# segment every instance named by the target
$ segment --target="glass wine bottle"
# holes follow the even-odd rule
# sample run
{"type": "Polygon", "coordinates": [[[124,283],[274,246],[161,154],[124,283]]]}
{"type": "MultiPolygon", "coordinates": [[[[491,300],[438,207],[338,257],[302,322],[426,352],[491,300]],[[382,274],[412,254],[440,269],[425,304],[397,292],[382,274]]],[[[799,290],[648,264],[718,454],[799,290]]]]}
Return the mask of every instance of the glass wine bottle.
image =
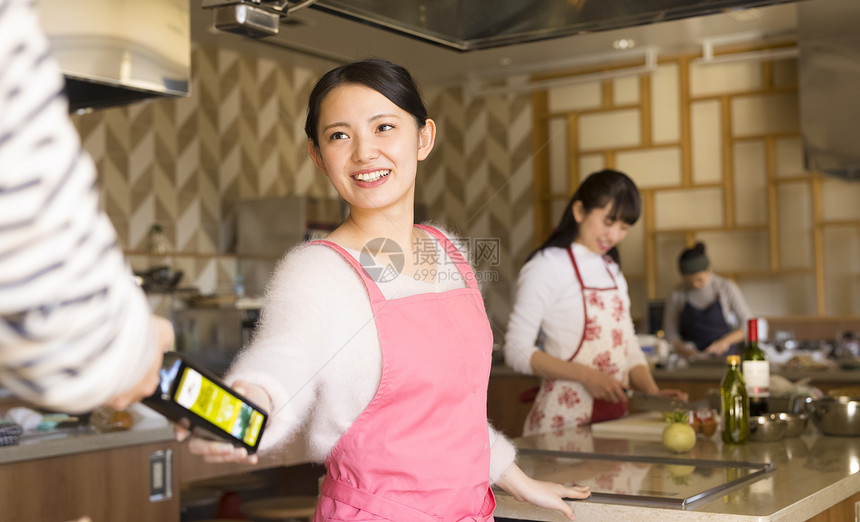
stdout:
{"type": "Polygon", "coordinates": [[[770,370],[766,355],[759,345],[757,326],[757,319],[749,319],[748,324],[748,341],[742,355],[742,372],[746,384],[750,407],[750,415],[755,416],[764,415],[768,410],[770,375],[770,370]]]}
{"type": "Polygon", "coordinates": [[[749,427],[748,423],[749,413],[749,403],[744,379],[739,369],[740,355],[731,355],[726,358],[729,368],[721,383],[720,389],[723,421],[722,438],[726,444],[742,444],[747,442],[749,438],[749,427]]]}

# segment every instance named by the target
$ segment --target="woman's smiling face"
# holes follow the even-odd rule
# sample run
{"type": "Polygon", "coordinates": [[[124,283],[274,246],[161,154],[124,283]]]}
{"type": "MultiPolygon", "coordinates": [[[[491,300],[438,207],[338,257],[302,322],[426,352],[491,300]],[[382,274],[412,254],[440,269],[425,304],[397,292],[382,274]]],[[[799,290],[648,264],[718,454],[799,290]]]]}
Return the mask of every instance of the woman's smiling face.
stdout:
{"type": "Polygon", "coordinates": [[[394,205],[406,203],[411,205],[413,201],[417,162],[426,158],[432,148],[435,135],[435,125],[429,118],[423,128],[419,129],[413,116],[375,90],[360,84],[344,84],[333,89],[324,99],[321,105],[318,130],[319,150],[309,143],[309,153],[317,167],[324,171],[339,194],[355,209],[386,209],[394,205]]]}
{"type": "Polygon", "coordinates": [[[624,221],[609,216],[613,206],[612,202],[601,208],[595,208],[586,212],[583,205],[580,201],[576,201],[573,207],[574,217],[579,225],[578,235],[575,241],[585,246],[594,252],[603,255],[625,238],[631,226],[624,221]]]}

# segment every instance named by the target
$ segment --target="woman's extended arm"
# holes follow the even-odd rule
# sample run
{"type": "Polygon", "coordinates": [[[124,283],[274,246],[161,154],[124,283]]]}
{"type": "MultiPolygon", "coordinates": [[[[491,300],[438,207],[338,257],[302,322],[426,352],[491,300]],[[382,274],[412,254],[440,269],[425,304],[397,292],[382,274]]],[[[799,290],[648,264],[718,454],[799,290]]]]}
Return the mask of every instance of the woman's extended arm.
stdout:
{"type": "Polygon", "coordinates": [[[582,499],[590,496],[590,489],[586,486],[573,485],[569,486],[555,483],[536,480],[529,477],[515,464],[511,464],[496,484],[520,501],[526,501],[538,506],[559,511],[572,521],[575,517],[572,509],[563,499],[582,499]]]}

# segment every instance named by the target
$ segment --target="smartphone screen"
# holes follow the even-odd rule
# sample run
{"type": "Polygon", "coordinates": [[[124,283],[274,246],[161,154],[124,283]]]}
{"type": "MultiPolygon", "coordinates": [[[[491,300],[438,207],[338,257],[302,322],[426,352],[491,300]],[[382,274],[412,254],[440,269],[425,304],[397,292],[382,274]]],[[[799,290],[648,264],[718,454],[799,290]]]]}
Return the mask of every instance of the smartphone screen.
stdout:
{"type": "Polygon", "coordinates": [[[177,403],[200,416],[219,428],[252,447],[256,446],[264,421],[264,415],[231,393],[192,368],[184,367],[181,378],[174,395],[174,399],[177,403]]]}

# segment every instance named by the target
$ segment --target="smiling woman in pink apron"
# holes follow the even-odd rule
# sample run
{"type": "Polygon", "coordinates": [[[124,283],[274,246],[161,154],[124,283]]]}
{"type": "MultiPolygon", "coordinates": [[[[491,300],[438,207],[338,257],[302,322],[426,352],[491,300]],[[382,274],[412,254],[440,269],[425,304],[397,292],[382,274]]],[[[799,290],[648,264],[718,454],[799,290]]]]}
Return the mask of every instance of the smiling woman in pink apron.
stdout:
{"type": "MultiPolygon", "coordinates": [[[[536,481],[526,476],[514,463],[515,452],[511,443],[487,424],[486,399],[493,337],[470,264],[443,231],[413,223],[417,163],[426,158],[434,146],[436,129],[407,70],[384,60],[366,60],[335,68],[320,79],[310,96],[306,126],[309,156],[350,206],[349,218],[324,240],[301,245],[285,256],[269,285],[258,332],[228,373],[227,380],[272,414],[261,442],[261,451],[272,451],[304,428],[312,460],[324,461],[327,471],[314,521],[491,522],[495,501],[489,485],[493,482],[522,500],[558,510],[572,519],[572,509],[562,498],[587,498],[589,489],[536,481]]],[[[240,448],[194,438],[189,448],[211,461],[256,461],[240,448]]]]}
{"type": "Polygon", "coordinates": [[[556,230],[527,260],[519,276],[516,302],[509,321],[504,350],[507,364],[517,371],[542,377],[542,382],[524,427],[526,435],[588,424],[618,418],[627,413],[625,388],[630,387],[654,394],[683,395],[675,390],[659,391],[636,339],[629,311],[630,305],[626,282],[620,270],[616,247],[639,217],[641,205],[638,190],[632,180],[623,173],[611,170],[604,170],[588,176],[571,199],[556,230]]]}

